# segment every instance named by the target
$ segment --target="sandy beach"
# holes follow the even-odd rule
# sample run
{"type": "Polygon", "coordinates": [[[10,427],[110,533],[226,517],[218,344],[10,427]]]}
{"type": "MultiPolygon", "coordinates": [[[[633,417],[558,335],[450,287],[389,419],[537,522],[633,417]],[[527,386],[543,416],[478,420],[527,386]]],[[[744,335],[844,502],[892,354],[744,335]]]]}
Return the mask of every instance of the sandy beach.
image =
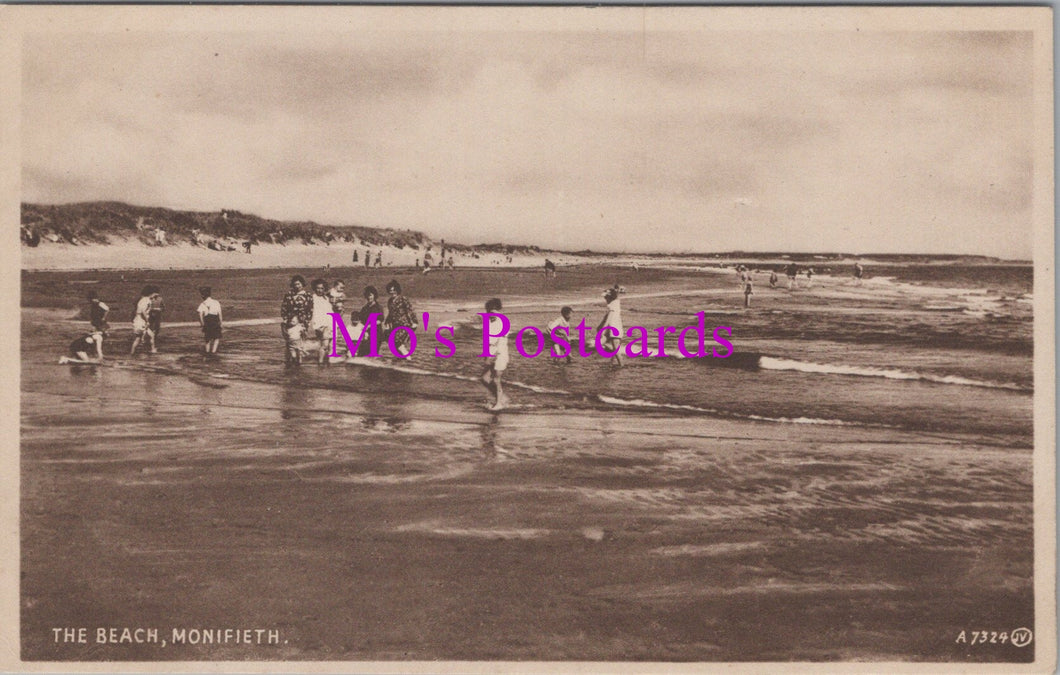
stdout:
{"type": "MultiPolygon", "coordinates": [[[[258,269],[300,267],[306,268],[351,267],[353,252],[358,252],[358,264],[362,267],[365,249],[371,250],[373,265],[376,253],[382,253],[382,268],[413,267],[418,258],[422,264],[423,251],[391,246],[368,246],[343,242],[310,245],[294,242],[284,245],[266,243],[253,246],[250,255],[240,251],[218,251],[186,243],[174,243],[164,246],[149,246],[137,240],[129,240],[108,245],[78,245],[44,242],[37,248],[22,247],[22,270],[41,270],[206,269],[258,269]]],[[[481,252],[478,259],[459,252],[454,255],[454,263],[460,266],[489,266],[502,264],[523,267],[538,263],[542,258],[517,254],[509,264],[503,254],[481,252]]],[[[564,264],[580,261],[577,256],[561,253],[555,261],[564,264]]]]}
{"type": "Polygon", "coordinates": [[[535,267],[462,269],[425,276],[409,270],[332,269],[352,290],[398,277],[418,311],[457,326],[457,359],[434,359],[426,348],[406,362],[283,369],[274,317],[289,274],[312,270],[23,272],[22,345],[22,656],[29,660],[554,660],[743,661],[798,660],[1030,661],[1035,647],[962,645],[957,636],[989,619],[990,625],[1033,628],[1031,528],[1031,395],[1028,282],[996,269],[981,287],[915,280],[924,271],[895,269],[856,286],[847,278],[823,276],[810,287],[769,289],[762,274],[749,312],[732,271],[592,265],[565,267],[550,281],[535,267]],[[683,359],[633,360],[616,370],[597,357],[563,365],[515,356],[507,375],[514,408],[495,415],[482,406],[475,316],[485,295],[503,297],[514,327],[545,324],[562,303],[594,322],[602,312],[601,288],[622,283],[627,324],[688,326],[697,310],[732,328],[736,350],[764,355],[758,371],[720,368],[683,359]],[[147,282],[161,285],[168,304],[160,355],[126,358],[129,328],[116,319],[106,367],[60,367],[53,360],[84,324],[82,294],[93,287],[122,315],[147,282]],[[202,362],[193,314],[200,283],[211,283],[229,318],[219,362],[202,362]],[[56,645],[50,628],[70,624],[155,628],[159,643],[56,645]],[[273,629],[279,644],[172,644],[173,630],[273,629]]]}

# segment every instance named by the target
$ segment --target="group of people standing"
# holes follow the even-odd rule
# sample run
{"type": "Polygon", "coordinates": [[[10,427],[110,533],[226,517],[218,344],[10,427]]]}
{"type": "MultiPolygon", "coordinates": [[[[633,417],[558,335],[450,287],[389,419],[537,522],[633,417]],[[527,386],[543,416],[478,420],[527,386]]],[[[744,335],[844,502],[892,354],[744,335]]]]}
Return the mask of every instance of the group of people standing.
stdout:
{"type": "MultiPolygon", "coordinates": [[[[787,288],[791,290],[798,287],[797,277],[800,273],[804,273],[806,277],[806,288],[812,288],[815,271],[811,266],[801,270],[797,263],[791,262],[782,269],[788,280],[787,288]]],[[[735,268],[739,276],[743,291],[745,308],[750,307],[750,298],[754,293],[752,275],[753,270],[741,264],[735,268]]],[[[853,271],[855,285],[861,285],[864,274],[864,268],[861,262],[856,262],[853,271]]],[[[771,269],[769,277],[769,287],[775,289],[778,285],[779,279],[777,269],[771,269]]]]}
{"type": "MultiPolygon", "coordinates": [[[[340,280],[330,283],[316,278],[308,288],[304,277],[296,275],[291,278],[289,288],[280,305],[281,329],[285,345],[285,365],[300,365],[307,352],[305,342],[308,337],[318,341],[317,360],[320,364],[328,363],[327,355],[331,352],[335,337],[332,313],[342,314],[346,303],[345,283],[340,280]]],[[[380,315],[385,333],[381,339],[399,327],[416,328],[411,302],[402,294],[401,284],[393,279],[385,287],[388,296],[386,312],[380,304],[378,291],[373,285],[366,286],[361,294],[366,303],[350,314],[353,335],[359,335],[361,327],[369,325],[372,314],[380,315]]],[[[397,331],[394,336],[395,349],[405,356],[411,352],[411,340],[408,331],[397,331]]],[[[368,345],[362,341],[360,350],[367,350],[368,345]]],[[[362,356],[366,354],[358,353],[350,356],[362,356]]]]}
{"type": "MultiPolygon", "coordinates": [[[[165,309],[165,304],[158,285],[146,285],[141,291],[133,312],[132,321],[133,336],[129,352],[132,357],[141,349],[152,354],[158,353],[158,338],[162,325],[162,316],[165,309]]],[[[90,333],[72,341],[69,350],[69,355],[61,358],[59,363],[99,363],[104,359],[103,349],[104,339],[108,336],[110,326],[107,320],[111,310],[95,290],[88,292],[90,333]]],[[[212,297],[212,289],[206,285],[199,289],[202,300],[197,310],[198,320],[204,336],[204,354],[210,356],[217,354],[222,332],[222,310],[219,302],[212,297]]]]}

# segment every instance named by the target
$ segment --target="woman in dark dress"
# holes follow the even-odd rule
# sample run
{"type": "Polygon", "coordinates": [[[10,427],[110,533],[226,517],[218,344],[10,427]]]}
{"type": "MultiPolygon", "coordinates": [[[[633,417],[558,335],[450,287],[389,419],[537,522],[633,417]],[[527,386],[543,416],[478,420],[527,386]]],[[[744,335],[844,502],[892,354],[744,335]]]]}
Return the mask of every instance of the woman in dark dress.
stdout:
{"type": "MultiPolygon", "coordinates": [[[[368,328],[371,315],[376,314],[378,315],[375,320],[379,325],[376,330],[382,326],[384,311],[378,300],[378,290],[373,286],[366,286],[363,292],[363,296],[366,302],[361,309],[351,313],[351,322],[355,324],[359,323],[368,328]]],[[[370,352],[370,342],[366,339],[361,341],[357,351],[357,356],[367,356],[370,352]]]]}
{"type": "Polygon", "coordinates": [[[402,294],[400,285],[396,280],[392,280],[385,286],[389,295],[386,319],[384,323],[388,334],[400,327],[408,327],[408,331],[398,331],[395,335],[394,349],[405,356],[411,352],[411,341],[410,334],[415,328],[415,320],[411,303],[402,294]]]}

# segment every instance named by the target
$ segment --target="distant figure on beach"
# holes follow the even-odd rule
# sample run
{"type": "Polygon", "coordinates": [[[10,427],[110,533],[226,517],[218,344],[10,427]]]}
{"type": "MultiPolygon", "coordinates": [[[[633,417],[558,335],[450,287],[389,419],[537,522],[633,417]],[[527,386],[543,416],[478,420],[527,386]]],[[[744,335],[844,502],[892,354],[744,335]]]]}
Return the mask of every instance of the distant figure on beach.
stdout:
{"type": "Polygon", "coordinates": [[[545,277],[548,278],[554,278],[556,275],[556,266],[551,260],[546,258],[544,263],[545,277]]]}
{"type": "Polygon", "coordinates": [[[90,323],[95,332],[104,332],[109,329],[109,325],[106,320],[110,310],[109,306],[102,302],[97,291],[93,290],[88,292],[87,298],[90,304],[89,312],[90,316],[90,323]]]}
{"type": "Polygon", "coordinates": [[[416,269],[420,269],[421,265],[420,264],[420,260],[418,256],[415,260],[415,261],[414,265],[416,269]]]}
{"type": "Polygon", "coordinates": [[[166,245],[166,234],[163,228],[159,227],[155,231],[155,241],[158,246],[162,246],[166,245]]]}
{"type": "Polygon", "coordinates": [[[814,272],[813,268],[809,267],[806,271],[807,281],[807,288],[812,287],[814,272]]]}
{"type": "Polygon", "coordinates": [[[411,351],[411,343],[410,332],[415,329],[415,319],[410,301],[402,295],[401,285],[395,280],[391,280],[385,287],[389,296],[387,307],[387,314],[384,325],[387,330],[388,338],[390,333],[395,333],[395,349],[403,356],[407,356],[411,351]],[[409,329],[395,332],[398,327],[405,327],[409,329]]]}
{"type": "Polygon", "coordinates": [[[150,353],[157,353],[157,342],[161,327],[162,314],[165,307],[163,299],[157,287],[153,287],[153,292],[150,297],[151,302],[148,313],[148,334],[151,345],[150,353]]]}
{"type": "Polygon", "coordinates": [[[382,265],[382,250],[378,251],[377,252],[375,260],[375,267],[381,267],[382,265]]]}
{"type": "Polygon", "coordinates": [[[455,269],[455,265],[454,258],[451,254],[448,259],[448,266],[450,270],[451,270],[455,269]]]}
{"type": "Polygon", "coordinates": [[[601,345],[606,351],[615,352],[610,361],[613,365],[622,366],[621,348],[624,331],[622,320],[619,295],[622,289],[617,285],[604,292],[604,299],[608,309],[597,328],[598,333],[607,328],[615,329],[608,331],[601,340],[601,345]]]}
{"type": "MultiPolygon", "coordinates": [[[[509,398],[503,393],[501,374],[506,368],[509,362],[508,340],[506,335],[502,337],[496,335],[502,332],[502,325],[499,317],[491,317],[489,323],[489,332],[491,336],[489,340],[489,352],[490,356],[486,361],[485,367],[480,379],[486,388],[494,397],[492,405],[487,405],[489,409],[495,411],[503,410],[509,404],[509,398]]],[[[503,305],[498,298],[492,298],[485,303],[485,312],[490,313],[500,313],[503,305]]]]}
{"type": "Polygon", "coordinates": [[[433,257],[429,249],[424,253],[423,262],[423,267],[422,274],[428,274],[431,270],[431,266],[433,261],[433,257]]]}
{"type": "Polygon", "coordinates": [[[252,241],[248,240],[242,242],[242,246],[246,254],[251,254],[252,245],[252,241]]]}
{"type": "Polygon", "coordinates": [[[358,256],[358,251],[355,249],[353,252],[352,257],[352,261],[353,263],[357,263],[359,259],[358,256]]]}
{"type": "Polygon", "coordinates": [[[149,329],[148,319],[151,305],[151,296],[154,292],[152,286],[147,286],[142,289],[140,298],[137,302],[132,319],[133,329],[133,339],[129,354],[131,356],[135,355],[137,348],[142,344],[146,344],[148,339],[149,329]]]}
{"type": "Polygon", "coordinates": [[[564,335],[569,336],[570,320],[572,313],[572,308],[569,306],[563,306],[560,311],[560,316],[554,319],[548,324],[547,329],[550,338],[554,345],[560,348],[560,352],[566,352],[565,361],[568,364],[572,363],[570,339],[564,335]],[[557,331],[557,328],[566,330],[557,331]]]}
{"type": "Polygon", "coordinates": [[[750,277],[745,280],[743,289],[744,297],[744,308],[750,308],[750,298],[753,293],[753,283],[750,277]]]}
{"type": "Polygon", "coordinates": [[[204,337],[204,355],[216,355],[222,333],[222,312],[220,304],[216,299],[212,298],[212,289],[208,286],[204,286],[199,289],[202,301],[197,309],[198,318],[204,337]]]}
{"type": "Polygon", "coordinates": [[[792,261],[786,268],[786,275],[788,279],[788,289],[790,290],[794,288],[796,284],[796,277],[798,273],[798,265],[792,261]]]}
{"type": "Polygon", "coordinates": [[[305,290],[305,279],[300,275],[296,275],[291,278],[290,289],[285,295],[281,304],[281,330],[285,343],[285,365],[300,365],[304,353],[302,341],[308,329],[312,316],[312,300],[305,290]]]}
{"type": "Polygon", "coordinates": [[[71,343],[69,348],[70,356],[60,358],[59,364],[74,363],[99,363],[103,361],[103,332],[94,330],[91,334],[78,338],[71,343]]]}
{"type": "Polygon", "coordinates": [[[371,264],[371,259],[370,250],[366,248],[364,256],[364,265],[366,269],[370,268],[371,264]]]}
{"type": "Polygon", "coordinates": [[[776,288],[778,280],[778,276],[775,269],[771,271],[769,280],[770,288],[776,288]]]}
{"type": "Polygon", "coordinates": [[[310,329],[319,342],[318,353],[318,364],[326,364],[325,357],[331,348],[333,321],[331,316],[332,306],[327,293],[327,283],[322,279],[316,279],[312,282],[311,311],[310,329]]]}
{"type": "Polygon", "coordinates": [[[854,274],[855,284],[859,286],[862,284],[863,277],[864,273],[864,269],[860,261],[855,263],[854,270],[854,274]]]}

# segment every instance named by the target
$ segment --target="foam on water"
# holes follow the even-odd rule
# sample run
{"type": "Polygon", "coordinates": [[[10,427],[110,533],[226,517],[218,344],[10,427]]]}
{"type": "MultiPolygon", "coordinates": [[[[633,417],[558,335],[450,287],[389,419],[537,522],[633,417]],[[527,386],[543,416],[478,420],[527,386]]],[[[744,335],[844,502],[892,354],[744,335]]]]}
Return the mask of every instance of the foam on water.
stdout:
{"type": "Polygon", "coordinates": [[[650,401],[642,399],[624,399],[600,394],[596,396],[597,400],[610,405],[634,408],[686,411],[727,417],[779,423],[808,424],[835,426],[870,426],[881,427],[885,425],[875,425],[863,424],[835,419],[828,419],[801,417],[794,418],[782,417],[772,417],[753,414],[743,414],[682,404],[664,403],[650,401]]]}
{"type": "Polygon", "coordinates": [[[990,388],[1029,392],[1034,389],[1013,383],[992,382],[950,375],[945,376],[891,369],[835,364],[823,364],[766,356],[762,356],[759,362],[759,367],[764,370],[793,371],[831,375],[875,377],[897,380],[917,380],[942,384],[990,388]]]}

